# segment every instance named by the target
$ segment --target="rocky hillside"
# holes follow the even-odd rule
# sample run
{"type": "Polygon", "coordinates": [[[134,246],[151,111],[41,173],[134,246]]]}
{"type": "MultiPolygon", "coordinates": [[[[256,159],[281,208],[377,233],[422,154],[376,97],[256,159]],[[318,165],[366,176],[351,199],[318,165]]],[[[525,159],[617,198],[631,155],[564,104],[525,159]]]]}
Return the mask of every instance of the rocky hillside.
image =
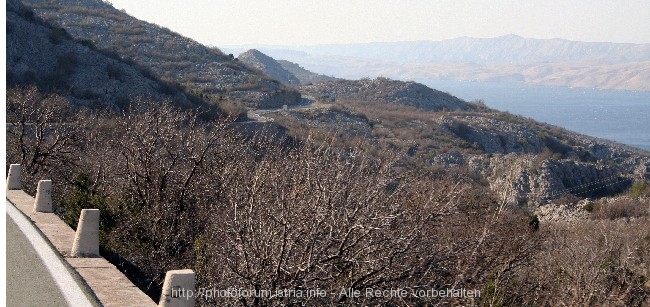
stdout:
{"type": "Polygon", "coordinates": [[[301,83],[299,79],[291,73],[283,68],[277,61],[255,49],[252,49],[239,55],[237,58],[240,62],[244,63],[249,66],[259,70],[268,76],[284,84],[296,84],[301,83]]]}
{"type": "Polygon", "coordinates": [[[334,102],[338,100],[349,101],[362,101],[395,104],[411,106],[430,111],[451,110],[468,110],[474,107],[468,103],[448,94],[435,90],[415,82],[407,82],[392,80],[385,78],[377,78],[373,80],[367,78],[359,80],[339,80],[335,81],[318,83],[301,87],[302,92],[319,100],[334,102]]]}
{"type": "Polygon", "coordinates": [[[283,60],[276,61],[286,70],[291,73],[299,79],[301,84],[305,85],[327,81],[334,81],[339,79],[337,78],[315,73],[308,70],[298,64],[289,61],[283,60]]]}
{"type": "Polygon", "coordinates": [[[372,79],[365,78],[360,80],[338,80],[309,84],[298,87],[303,95],[314,99],[327,107],[314,107],[284,111],[270,115],[276,122],[286,126],[294,133],[312,134],[321,131],[326,135],[337,134],[343,143],[359,137],[371,141],[381,150],[401,150],[407,153],[405,164],[417,167],[436,167],[465,169],[486,179],[492,189],[499,193],[504,201],[514,204],[526,204],[534,208],[555,202],[567,195],[583,198],[610,196],[625,191],[633,182],[650,180],[650,157],[642,152],[611,142],[592,138],[533,120],[490,109],[481,104],[468,103],[450,95],[414,82],[405,82],[381,78],[372,79]]]}
{"type": "Polygon", "coordinates": [[[54,2],[43,0],[26,0],[22,2],[33,10],[44,20],[63,28],[75,39],[87,41],[88,45],[108,53],[114,54],[121,59],[146,68],[155,76],[169,82],[178,83],[200,96],[207,97],[216,102],[223,100],[238,101],[251,108],[269,108],[300,103],[299,93],[286,88],[276,80],[271,79],[213,48],[209,48],[160,26],[136,19],[114,8],[106,2],[99,0],[63,0],[54,2]]]}
{"type": "Polygon", "coordinates": [[[97,50],[91,45],[73,40],[65,30],[51,26],[34,15],[32,11],[24,7],[18,0],[8,0],[7,5],[7,86],[36,84],[44,91],[58,91],[77,104],[87,105],[96,103],[118,105],[123,104],[133,97],[149,97],[160,100],[170,99],[181,105],[192,105],[182,92],[139,69],[122,61],[118,58],[111,57],[97,50]]]}
{"type": "Polygon", "coordinates": [[[291,84],[295,85],[300,84],[304,85],[326,81],[333,81],[338,79],[314,73],[293,62],[282,60],[277,61],[265,54],[255,49],[251,49],[240,54],[237,58],[239,61],[247,65],[260,71],[266,75],[285,84],[291,84]]]}
{"type": "Polygon", "coordinates": [[[432,162],[448,167],[452,165],[464,166],[488,179],[493,189],[501,193],[503,198],[513,203],[525,203],[538,205],[554,201],[569,194],[581,198],[591,198],[615,195],[624,191],[637,181],[641,182],[650,179],[650,159],[648,155],[627,147],[581,135],[552,126],[516,116],[506,115],[499,112],[489,112],[482,114],[453,114],[437,118],[436,121],[440,126],[479,149],[478,154],[469,152],[461,153],[456,151],[437,156],[432,162]]]}
{"type": "Polygon", "coordinates": [[[454,169],[473,173],[484,179],[507,203],[525,205],[533,208],[555,202],[568,195],[583,198],[610,196],[623,192],[635,182],[650,180],[650,158],[647,154],[618,144],[581,135],[553,126],[503,112],[495,111],[478,104],[465,103],[446,106],[454,112],[441,111],[441,104],[405,103],[404,97],[417,97],[415,89],[420,85],[382,79],[378,80],[343,81],[324,83],[302,87],[305,93],[327,101],[329,108],[296,109],[268,115],[294,133],[336,135],[345,146],[354,146],[353,140],[360,137],[370,141],[378,151],[397,150],[406,154],[403,161],[405,167],[454,169]],[[411,89],[399,91],[390,88],[411,89]]]}

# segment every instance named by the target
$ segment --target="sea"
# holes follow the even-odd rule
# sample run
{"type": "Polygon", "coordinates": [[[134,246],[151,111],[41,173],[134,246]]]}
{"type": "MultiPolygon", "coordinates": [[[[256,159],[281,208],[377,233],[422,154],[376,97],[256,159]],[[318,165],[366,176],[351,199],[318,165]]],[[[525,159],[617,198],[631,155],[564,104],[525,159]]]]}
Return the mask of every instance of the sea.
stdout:
{"type": "Polygon", "coordinates": [[[525,85],[520,83],[503,83],[429,80],[415,80],[432,88],[449,93],[457,97],[468,101],[483,100],[487,106],[502,111],[506,111],[565,128],[572,131],[591,136],[610,140],[650,152],[650,92],[594,89],[546,86],[525,85]]]}

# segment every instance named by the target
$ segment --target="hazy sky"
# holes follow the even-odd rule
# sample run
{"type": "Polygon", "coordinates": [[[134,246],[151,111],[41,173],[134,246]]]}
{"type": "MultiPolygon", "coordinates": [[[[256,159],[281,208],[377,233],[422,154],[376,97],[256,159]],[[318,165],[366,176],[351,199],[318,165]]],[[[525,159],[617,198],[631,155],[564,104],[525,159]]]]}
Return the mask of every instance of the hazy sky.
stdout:
{"type": "Polygon", "coordinates": [[[220,45],[247,44],[271,44],[294,45],[333,43],[427,40],[440,40],[463,36],[478,37],[493,37],[506,34],[513,34],[536,38],[563,38],[572,40],[644,43],[650,43],[650,0],[472,0],[329,0],[325,1],[307,0],[136,0],[109,0],[117,7],[138,18],[164,26],[205,44],[220,45]]]}

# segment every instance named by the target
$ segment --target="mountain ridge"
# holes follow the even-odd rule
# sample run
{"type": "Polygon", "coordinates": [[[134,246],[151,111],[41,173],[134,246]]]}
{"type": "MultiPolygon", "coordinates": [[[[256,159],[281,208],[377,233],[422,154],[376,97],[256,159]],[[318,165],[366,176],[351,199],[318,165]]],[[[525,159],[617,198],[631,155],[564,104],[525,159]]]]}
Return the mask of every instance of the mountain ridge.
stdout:
{"type": "Polygon", "coordinates": [[[85,42],[72,39],[64,29],[54,27],[41,20],[18,1],[10,0],[7,4],[7,85],[10,87],[36,84],[42,91],[54,91],[67,97],[76,104],[85,105],[112,105],[123,106],[131,99],[138,97],[172,101],[178,105],[188,107],[198,107],[183,92],[173,86],[150,75],[140,67],[133,66],[113,56],[100,52],[85,42]]]}
{"type": "Polygon", "coordinates": [[[269,108],[300,103],[299,94],[278,82],[250,69],[230,56],[214,48],[210,48],[163,27],[137,19],[113,7],[107,2],[96,0],[67,0],[55,2],[40,0],[21,1],[47,22],[63,28],[75,39],[87,41],[100,50],[118,55],[122,59],[148,68],[153,75],[166,81],[177,83],[186,88],[190,88],[199,96],[216,103],[226,100],[243,102],[247,107],[258,108],[269,108]]]}
{"type": "MultiPolygon", "coordinates": [[[[317,106],[309,106],[264,114],[268,118],[289,129],[289,134],[294,136],[338,134],[340,139],[361,137],[370,140],[377,148],[405,150],[408,154],[405,164],[413,163],[420,166],[467,167],[489,180],[494,190],[514,191],[507,196],[508,202],[514,204],[526,203],[531,206],[554,201],[563,191],[581,186],[587,181],[599,181],[622,175],[638,178],[647,178],[648,161],[645,153],[639,158],[637,150],[619,144],[579,134],[528,119],[487,108],[479,102],[469,103],[416,82],[408,82],[379,77],[374,79],[347,80],[343,79],[306,84],[296,87],[304,96],[315,101],[317,106]],[[515,181],[503,180],[502,175],[510,171],[515,181]],[[616,161],[612,166],[605,161],[616,161]]],[[[625,189],[630,179],[618,179],[624,180],[605,189],[583,196],[598,197],[616,194],[625,189]]],[[[268,61],[277,61],[265,55],[268,61]]],[[[579,193],[591,193],[580,189],[579,193]]]]}
{"type": "Polygon", "coordinates": [[[284,69],[281,64],[270,57],[255,49],[251,49],[241,54],[237,58],[238,60],[250,66],[260,70],[268,76],[284,84],[297,84],[301,82],[297,77],[290,72],[284,69]]]}
{"type": "Polygon", "coordinates": [[[314,73],[300,66],[299,64],[283,60],[276,60],[255,49],[251,49],[237,56],[237,60],[259,70],[268,76],[288,85],[306,84],[337,80],[336,78],[314,73]]]}

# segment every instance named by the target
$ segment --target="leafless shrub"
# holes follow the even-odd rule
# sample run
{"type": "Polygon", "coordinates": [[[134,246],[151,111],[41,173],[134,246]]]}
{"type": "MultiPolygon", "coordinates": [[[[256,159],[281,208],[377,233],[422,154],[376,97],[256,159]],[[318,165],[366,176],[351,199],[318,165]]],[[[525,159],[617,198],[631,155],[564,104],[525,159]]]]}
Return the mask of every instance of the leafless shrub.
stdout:
{"type": "Polygon", "coordinates": [[[66,178],[62,173],[79,163],[79,152],[78,131],[75,126],[76,118],[68,103],[63,97],[52,94],[48,95],[41,94],[35,86],[9,89],[7,93],[7,122],[6,126],[7,136],[7,163],[21,163],[23,172],[23,183],[27,190],[33,192],[38,181],[42,179],[51,179],[51,177],[66,178]]]}
{"type": "Polygon", "coordinates": [[[520,305],[553,306],[559,305],[576,306],[646,306],[650,297],[650,288],[647,282],[650,272],[646,265],[650,259],[650,230],[647,218],[643,218],[630,223],[621,220],[613,221],[608,220],[590,221],[567,224],[551,224],[541,230],[545,241],[533,264],[528,267],[520,277],[522,283],[535,284],[534,291],[520,293],[522,300],[520,305]]]}
{"type": "Polygon", "coordinates": [[[242,119],[242,120],[247,118],[247,110],[244,106],[239,103],[228,100],[217,100],[217,104],[220,110],[222,110],[225,114],[231,118],[236,119],[242,119]]]}
{"type": "Polygon", "coordinates": [[[623,198],[607,202],[603,201],[594,202],[592,206],[591,217],[593,219],[608,219],[613,220],[621,218],[636,218],[648,215],[648,205],[641,201],[635,199],[623,198]]]}
{"type": "Polygon", "coordinates": [[[554,203],[561,206],[576,206],[580,199],[576,196],[572,194],[568,193],[566,193],[556,200],[555,199],[554,203]]]}
{"type": "Polygon", "coordinates": [[[86,16],[95,16],[122,22],[129,20],[128,15],[108,8],[91,8],[80,6],[65,5],[67,6],[58,6],[58,14],[76,14],[86,16]]]}
{"type": "MultiPolygon", "coordinates": [[[[34,176],[42,176],[50,167],[68,165],[71,172],[51,179],[65,183],[81,178],[61,188],[57,203],[74,209],[88,203],[101,205],[111,219],[104,223],[102,245],[105,251],[118,254],[144,274],[136,282],[156,299],[165,272],[171,269],[192,268],[198,272],[199,287],[219,289],[298,290],[323,289],[329,294],[325,297],[199,298],[199,305],[406,305],[455,304],[516,305],[527,300],[541,286],[522,280],[539,249],[539,231],[531,230],[527,216],[506,206],[468,174],[441,171],[434,173],[405,171],[396,164],[400,157],[389,152],[379,153],[372,144],[362,142],[340,149],[333,140],[290,142],[281,143],[267,137],[246,138],[228,128],[228,123],[202,120],[196,112],[180,111],[165,103],[135,100],[121,114],[110,111],[78,114],[74,123],[74,141],[31,163],[34,176]],[[437,290],[466,288],[480,290],[485,294],[476,300],[448,297],[382,297],[341,295],[341,289],[375,289],[437,290]]],[[[18,123],[58,121],[47,109],[55,105],[41,106],[34,91],[15,92],[9,118],[18,123]],[[28,101],[34,101],[38,107],[32,108],[28,101]]],[[[8,142],[16,149],[8,153],[9,161],[27,161],[57,140],[54,133],[38,141],[26,141],[27,132],[10,134],[8,142]]]]}

